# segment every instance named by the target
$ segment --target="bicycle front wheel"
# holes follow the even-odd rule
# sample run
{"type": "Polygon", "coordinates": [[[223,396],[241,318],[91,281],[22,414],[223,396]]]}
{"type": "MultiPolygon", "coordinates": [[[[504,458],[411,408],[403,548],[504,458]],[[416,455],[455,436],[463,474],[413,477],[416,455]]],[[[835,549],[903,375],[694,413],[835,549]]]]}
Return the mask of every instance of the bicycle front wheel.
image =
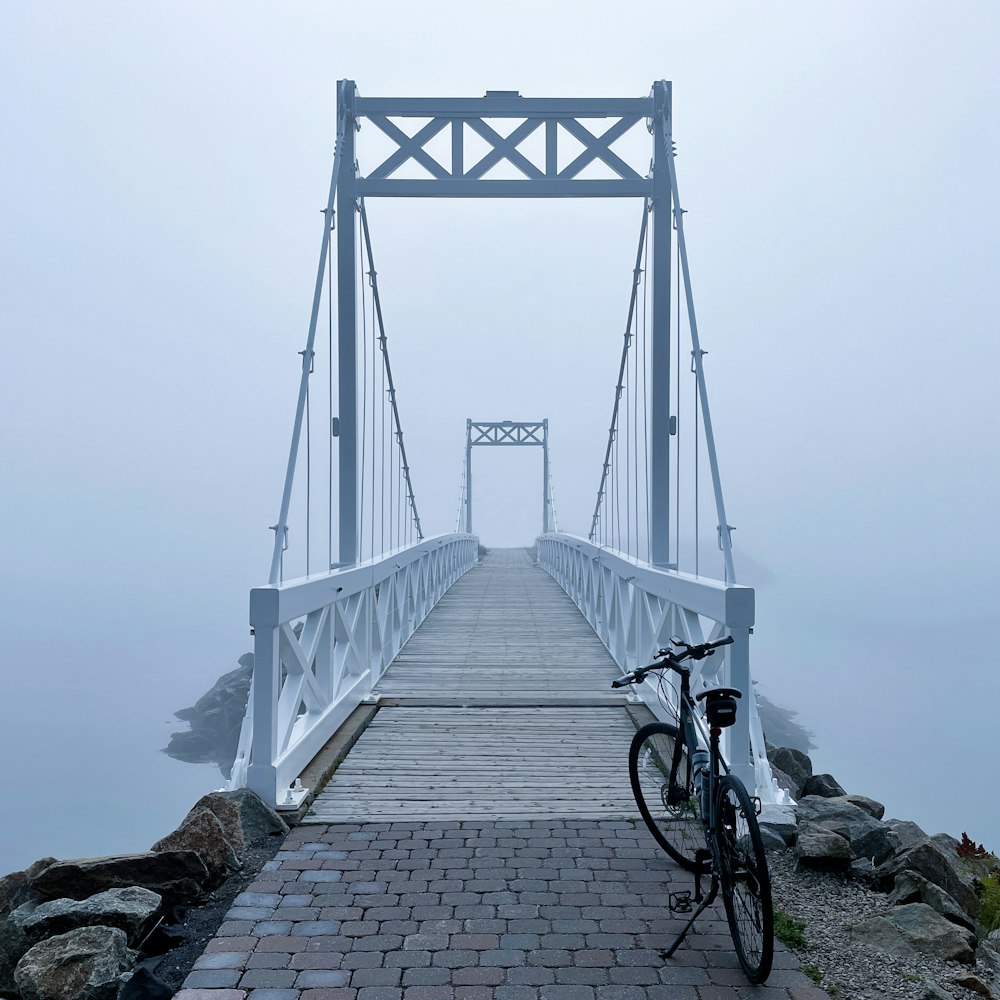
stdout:
{"type": "Polygon", "coordinates": [[[631,785],[641,816],[655,839],[676,862],[689,871],[697,870],[696,851],[705,848],[704,828],[698,798],[693,789],[688,749],[676,726],[657,722],[646,725],[637,732],[631,744],[629,756],[629,773],[631,785]]]}
{"type": "Polygon", "coordinates": [[[751,983],[760,984],[766,980],[771,970],[773,955],[773,914],[770,878],[753,801],[741,781],[732,775],[723,775],[718,780],[716,796],[716,835],[720,865],[721,890],[732,937],[740,964],[751,983]]]}

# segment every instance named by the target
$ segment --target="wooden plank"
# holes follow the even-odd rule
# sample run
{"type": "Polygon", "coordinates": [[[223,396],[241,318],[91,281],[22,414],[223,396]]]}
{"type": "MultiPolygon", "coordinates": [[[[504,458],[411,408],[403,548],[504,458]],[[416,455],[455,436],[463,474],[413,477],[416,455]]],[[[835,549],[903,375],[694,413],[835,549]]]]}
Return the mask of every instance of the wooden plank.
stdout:
{"type": "Polygon", "coordinates": [[[627,775],[627,752],[635,729],[625,710],[618,708],[464,708],[397,707],[381,709],[312,807],[307,822],[347,822],[387,816],[485,819],[571,817],[634,817],[637,813],[627,775]]]}
{"type": "Polygon", "coordinates": [[[386,671],[375,690],[382,700],[377,714],[313,805],[306,822],[347,822],[389,818],[499,819],[636,817],[637,812],[627,775],[627,753],[635,728],[624,709],[624,696],[609,687],[620,671],[592,629],[559,586],[522,550],[494,550],[452,587],[386,671]]]}

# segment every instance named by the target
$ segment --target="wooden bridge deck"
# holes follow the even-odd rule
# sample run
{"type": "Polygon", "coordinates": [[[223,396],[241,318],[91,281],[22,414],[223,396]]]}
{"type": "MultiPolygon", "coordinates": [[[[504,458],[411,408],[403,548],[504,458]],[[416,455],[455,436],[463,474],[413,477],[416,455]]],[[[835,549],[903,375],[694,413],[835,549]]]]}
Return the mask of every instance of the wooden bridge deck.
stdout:
{"type": "Polygon", "coordinates": [[[533,563],[526,549],[493,550],[445,595],[388,670],[375,692],[382,698],[379,712],[313,805],[306,822],[326,823],[389,819],[433,820],[568,817],[608,818],[637,815],[626,769],[628,747],[635,730],[622,695],[611,691],[610,681],[621,673],[604,646],[559,585],[533,563]]]}

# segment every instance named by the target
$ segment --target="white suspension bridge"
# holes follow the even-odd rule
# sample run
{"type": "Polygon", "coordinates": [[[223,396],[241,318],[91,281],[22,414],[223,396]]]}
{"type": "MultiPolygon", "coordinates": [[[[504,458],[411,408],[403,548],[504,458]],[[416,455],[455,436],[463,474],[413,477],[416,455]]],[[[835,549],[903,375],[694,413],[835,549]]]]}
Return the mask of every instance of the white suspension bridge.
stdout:
{"type": "Polygon", "coordinates": [[[731,769],[767,804],[783,801],[769,769],[752,691],[750,656],[755,591],[738,583],[716,451],[675,166],[670,83],[658,80],[646,97],[622,99],[536,99],[501,90],[475,99],[364,98],[351,80],[338,83],[336,146],[291,441],[268,581],[249,595],[255,659],[251,693],[230,787],[249,786],[280,809],[300,810],[314,796],[308,820],[633,814],[624,761],[638,709],[668,720],[674,695],[647,682],[627,695],[610,690],[611,679],[651,658],[674,635],[694,644],[731,634],[734,641],[693,675],[694,691],[721,684],[740,689],[749,708],[726,734],[731,769]],[[394,197],[493,198],[625,198],[637,203],[639,231],[609,426],[589,532],[583,537],[559,530],[550,475],[548,413],[531,420],[485,420],[472,413],[467,421],[465,463],[455,532],[427,538],[422,530],[400,416],[418,403],[416,391],[396,392],[366,201],[394,197]],[[540,533],[532,550],[497,551],[481,559],[473,517],[473,448],[512,446],[543,449],[540,533]],[[324,791],[301,778],[352,714],[365,705],[378,712],[324,791]],[[623,135],[644,127],[650,132],[651,166],[632,166],[612,148],[623,135]],[[373,130],[392,141],[394,151],[362,177],[356,148],[373,130]],[[698,543],[706,519],[713,520],[711,545],[698,543]],[[515,169],[516,178],[490,176],[499,165],[515,169]],[[489,151],[469,157],[467,138],[489,151]],[[416,163],[426,177],[401,176],[416,163]]]}

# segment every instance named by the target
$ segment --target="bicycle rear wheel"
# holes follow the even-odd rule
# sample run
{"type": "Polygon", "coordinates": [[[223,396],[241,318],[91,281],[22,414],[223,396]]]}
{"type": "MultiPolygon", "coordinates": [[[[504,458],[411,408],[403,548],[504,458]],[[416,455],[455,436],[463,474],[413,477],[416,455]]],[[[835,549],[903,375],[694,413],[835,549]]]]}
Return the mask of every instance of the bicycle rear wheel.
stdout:
{"type": "Polygon", "coordinates": [[[753,802],[741,781],[732,775],[723,775],[718,780],[716,796],[716,834],[720,865],[721,889],[731,934],[740,964],[751,983],[762,984],[770,974],[773,957],[773,913],[770,878],[753,802]]]}
{"type": "Polygon", "coordinates": [[[697,870],[696,851],[705,848],[705,837],[698,798],[693,789],[688,749],[676,726],[657,722],[646,725],[637,732],[631,744],[629,756],[629,775],[632,788],[642,818],[656,840],[674,860],[690,872],[697,870]]]}

